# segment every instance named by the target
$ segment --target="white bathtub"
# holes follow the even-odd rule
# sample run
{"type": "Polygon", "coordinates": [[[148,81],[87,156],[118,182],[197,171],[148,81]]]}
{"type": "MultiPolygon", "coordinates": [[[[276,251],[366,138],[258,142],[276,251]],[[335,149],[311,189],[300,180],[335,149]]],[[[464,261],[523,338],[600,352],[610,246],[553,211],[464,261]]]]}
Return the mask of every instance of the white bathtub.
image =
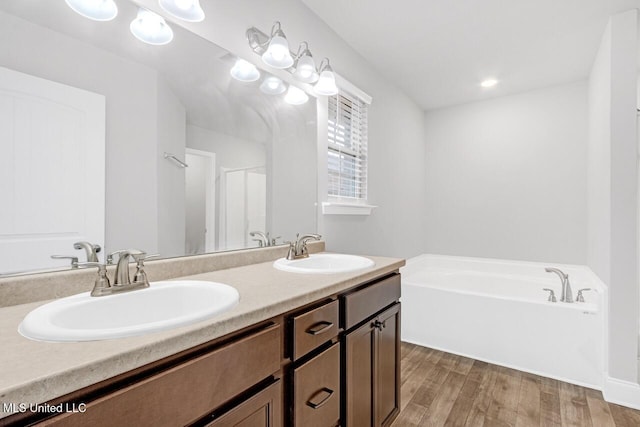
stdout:
{"type": "Polygon", "coordinates": [[[588,267],[433,255],[422,255],[408,260],[402,271],[402,339],[408,342],[601,390],[604,370],[604,303],[607,289],[588,267]],[[547,266],[557,267],[568,273],[574,297],[581,288],[594,289],[584,294],[585,302],[570,304],[560,302],[560,280],[558,276],[544,271],[547,266]],[[541,288],[555,289],[558,303],[547,302],[547,293],[541,288]]]}

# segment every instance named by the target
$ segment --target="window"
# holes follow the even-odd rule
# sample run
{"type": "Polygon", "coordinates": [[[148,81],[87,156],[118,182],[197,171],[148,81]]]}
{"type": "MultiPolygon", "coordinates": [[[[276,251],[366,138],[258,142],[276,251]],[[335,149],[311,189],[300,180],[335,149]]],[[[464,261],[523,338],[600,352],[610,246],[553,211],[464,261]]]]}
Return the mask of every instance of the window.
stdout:
{"type": "Polygon", "coordinates": [[[328,195],[330,201],[337,201],[345,203],[366,204],[367,194],[367,133],[368,129],[367,116],[368,104],[359,98],[346,92],[342,92],[328,99],[328,195]]]}

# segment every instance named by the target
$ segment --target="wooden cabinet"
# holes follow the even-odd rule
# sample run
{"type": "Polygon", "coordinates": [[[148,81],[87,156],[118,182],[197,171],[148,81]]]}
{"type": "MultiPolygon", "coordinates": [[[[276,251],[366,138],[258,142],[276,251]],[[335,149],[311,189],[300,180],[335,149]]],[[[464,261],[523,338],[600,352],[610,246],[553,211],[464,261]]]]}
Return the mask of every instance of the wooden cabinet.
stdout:
{"type": "Polygon", "coordinates": [[[281,326],[277,324],[243,337],[167,369],[137,381],[130,385],[117,388],[87,402],[86,413],[66,413],[44,421],[42,425],[59,427],[88,426],[181,426],[193,423],[235,397],[279,371],[281,366],[281,326]]]}
{"type": "Polygon", "coordinates": [[[366,283],[257,324],[62,397],[48,403],[71,405],[86,403],[86,412],[57,414],[17,414],[0,421],[0,425],[47,425],[59,427],[88,426],[110,426],[273,427],[289,426],[300,427],[388,427],[399,413],[400,274],[395,273],[366,283]]]}
{"type": "Polygon", "coordinates": [[[343,408],[344,426],[349,427],[378,427],[390,425],[399,412],[400,402],[400,356],[400,303],[396,302],[399,297],[399,276],[394,276],[373,286],[344,297],[345,305],[345,325],[355,324],[356,326],[346,332],[342,339],[344,351],[344,387],[343,408]],[[368,318],[364,316],[366,306],[380,308],[381,304],[385,309],[372,313],[368,318]],[[385,288],[378,287],[381,283],[385,288]],[[364,322],[358,322],[364,317],[364,322]],[[383,305],[390,302],[390,306],[383,305]]]}

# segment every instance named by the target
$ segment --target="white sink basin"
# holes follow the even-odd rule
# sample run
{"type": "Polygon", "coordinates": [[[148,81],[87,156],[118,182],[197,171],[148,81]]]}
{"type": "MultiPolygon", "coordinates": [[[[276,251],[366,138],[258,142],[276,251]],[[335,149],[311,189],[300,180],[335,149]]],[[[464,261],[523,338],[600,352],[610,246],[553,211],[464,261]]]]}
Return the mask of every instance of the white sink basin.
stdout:
{"type": "Polygon", "coordinates": [[[236,289],[225,284],[203,281],[167,281],[151,283],[149,288],[101,297],[91,297],[88,292],[60,299],[41,306],[30,312],[21,323],[18,330],[24,336],[34,340],[60,342],[72,342],[111,339],[146,334],[198,322],[228,310],[237,304],[239,295],[236,289]]]}
{"type": "Polygon", "coordinates": [[[288,260],[284,258],[279,259],[274,262],[274,267],[280,270],[297,273],[322,274],[341,273],[355,271],[371,267],[375,265],[374,261],[368,258],[354,255],[320,253],[318,254],[312,254],[307,258],[303,258],[295,260],[288,260]]]}

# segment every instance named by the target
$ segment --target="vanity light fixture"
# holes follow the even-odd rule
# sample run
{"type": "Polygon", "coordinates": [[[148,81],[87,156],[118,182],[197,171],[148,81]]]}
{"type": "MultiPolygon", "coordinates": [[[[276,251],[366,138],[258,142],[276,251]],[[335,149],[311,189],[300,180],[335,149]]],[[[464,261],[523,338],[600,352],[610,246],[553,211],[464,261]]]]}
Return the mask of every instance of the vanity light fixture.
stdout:
{"type": "Polygon", "coordinates": [[[230,71],[231,76],[235,79],[239,81],[246,82],[252,82],[258,80],[260,77],[260,73],[255,65],[243,59],[238,58],[233,66],[230,71]]]}
{"type": "Polygon", "coordinates": [[[316,69],[315,62],[309,50],[307,42],[305,41],[301,43],[296,55],[295,70],[293,74],[296,79],[305,83],[315,83],[318,79],[318,73],[316,69]]]}
{"type": "Polygon", "coordinates": [[[292,85],[290,85],[284,99],[288,104],[295,105],[301,105],[307,102],[309,98],[307,94],[302,90],[292,85]]]}
{"type": "Polygon", "coordinates": [[[498,80],[493,78],[490,78],[485,80],[480,83],[480,86],[484,88],[489,88],[493,87],[497,85],[499,81],[498,80]]]}
{"type": "Polygon", "coordinates": [[[200,22],[204,20],[205,16],[204,12],[200,4],[199,0],[159,0],[159,4],[162,9],[177,18],[190,22],[200,22]]]}
{"type": "Polygon", "coordinates": [[[139,8],[137,16],[130,24],[130,29],[133,35],[141,41],[148,44],[155,45],[164,45],[170,43],[173,38],[173,32],[171,28],[161,16],[144,8],[139,8]]]}
{"type": "Polygon", "coordinates": [[[320,68],[320,75],[318,80],[314,87],[314,92],[319,95],[330,96],[336,95],[339,91],[335,80],[335,76],[331,67],[329,63],[329,59],[325,58],[321,63],[320,68]]]}
{"type": "Polygon", "coordinates": [[[117,16],[118,12],[117,6],[113,0],[65,0],[68,6],[77,13],[86,18],[97,21],[109,21],[113,19],[117,16]]]}
{"type": "Polygon", "coordinates": [[[281,28],[280,22],[276,21],[272,27],[270,37],[266,34],[254,27],[248,29],[246,33],[251,48],[257,53],[261,55],[264,63],[272,67],[280,69],[287,69],[293,65],[294,60],[289,50],[289,46],[285,35],[281,28]]]}
{"type": "Polygon", "coordinates": [[[287,88],[283,81],[279,78],[274,76],[269,76],[264,79],[260,86],[260,90],[264,93],[270,95],[279,95],[285,92],[287,88]]]}

